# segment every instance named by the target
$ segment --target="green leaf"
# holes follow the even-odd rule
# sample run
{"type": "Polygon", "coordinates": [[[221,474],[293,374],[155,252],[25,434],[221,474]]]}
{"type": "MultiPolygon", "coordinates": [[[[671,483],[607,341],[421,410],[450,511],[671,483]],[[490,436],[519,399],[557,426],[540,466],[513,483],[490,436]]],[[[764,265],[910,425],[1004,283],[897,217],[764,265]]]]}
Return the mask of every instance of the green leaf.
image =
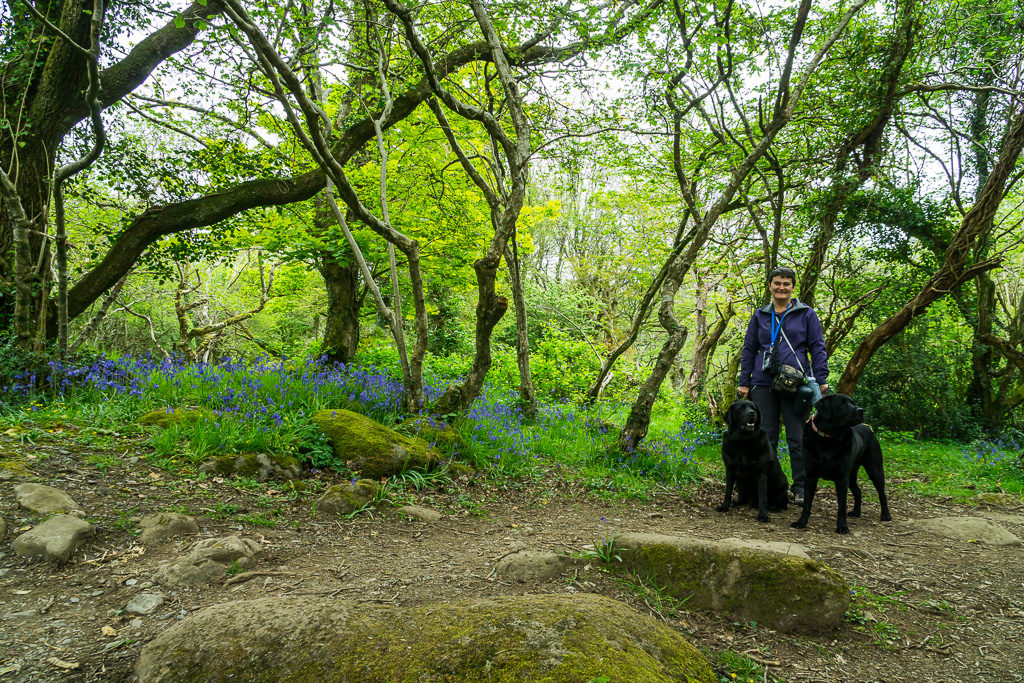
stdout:
{"type": "Polygon", "coordinates": [[[185,27],[186,23],[184,19],[180,17],[175,17],[173,21],[174,21],[175,26],[180,29],[185,27]]]}

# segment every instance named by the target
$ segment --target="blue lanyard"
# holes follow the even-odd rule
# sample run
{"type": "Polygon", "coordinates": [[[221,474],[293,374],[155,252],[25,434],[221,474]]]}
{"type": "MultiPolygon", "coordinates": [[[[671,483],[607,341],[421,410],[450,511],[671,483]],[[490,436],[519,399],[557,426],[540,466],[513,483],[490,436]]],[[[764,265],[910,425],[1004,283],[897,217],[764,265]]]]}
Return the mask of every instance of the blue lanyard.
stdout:
{"type": "Polygon", "coordinates": [[[774,347],[778,335],[781,331],[782,327],[782,323],[785,317],[792,305],[792,299],[788,305],[781,318],[778,317],[774,310],[774,306],[772,309],[771,328],[771,347],[774,347]],[[776,327],[776,321],[778,321],[778,325],[776,327]]]}

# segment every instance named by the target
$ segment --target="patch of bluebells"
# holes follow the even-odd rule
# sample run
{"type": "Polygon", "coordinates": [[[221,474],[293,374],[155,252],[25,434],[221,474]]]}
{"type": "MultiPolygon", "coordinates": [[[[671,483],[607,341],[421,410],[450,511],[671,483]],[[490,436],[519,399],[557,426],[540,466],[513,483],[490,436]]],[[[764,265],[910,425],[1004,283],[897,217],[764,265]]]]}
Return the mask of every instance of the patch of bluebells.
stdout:
{"type": "Polygon", "coordinates": [[[528,468],[539,456],[532,447],[537,437],[524,428],[524,417],[516,392],[496,387],[486,382],[480,395],[465,416],[474,423],[470,439],[476,452],[487,452],[490,466],[508,473],[516,473],[528,468]]]}
{"type": "Polygon", "coordinates": [[[991,465],[1012,464],[1018,463],[1022,456],[1022,448],[1020,439],[1008,435],[991,438],[974,440],[960,451],[966,459],[978,463],[991,465]]]}
{"type": "MultiPolygon", "coordinates": [[[[303,361],[263,360],[250,363],[229,359],[209,364],[188,365],[181,357],[157,358],[150,355],[136,357],[100,358],[78,365],[52,362],[49,369],[55,393],[87,404],[120,400],[133,410],[148,410],[164,406],[169,409],[196,405],[209,411],[218,425],[227,417],[249,424],[252,432],[276,435],[278,443],[312,439],[314,430],[308,417],[321,408],[334,408],[353,402],[361,404],[369,416],[387,423],[402,415],[403,384],[392,372],[377,367],[334,364],[315,359],[303,361]]],[[[608,457],[608,423],[572,404],[541,404],[532,426],[526,426],[518,393],[487,383],[468,413],[470,454],[477,458],[479,467],[487,464],[511,475],[538,465],[538,440],[561,443],[569,438],[591,458],[598,457],[617,470],[666,482],[677,481],[698,447],[717,438],[710,426],[687,422],[674,434],[653,434],[636,452],[608,457]]],[[[36,377],[26,372],[2,390],[1,398],[17,396],[22,404],[37,396],[36,377]]],[[[425,378],[424,395],[428,403],[437,399],[447,387],[441,378],[425,378]]],[[[444,430],[443,419],[423,416],[430,426],[444,430]]]]}

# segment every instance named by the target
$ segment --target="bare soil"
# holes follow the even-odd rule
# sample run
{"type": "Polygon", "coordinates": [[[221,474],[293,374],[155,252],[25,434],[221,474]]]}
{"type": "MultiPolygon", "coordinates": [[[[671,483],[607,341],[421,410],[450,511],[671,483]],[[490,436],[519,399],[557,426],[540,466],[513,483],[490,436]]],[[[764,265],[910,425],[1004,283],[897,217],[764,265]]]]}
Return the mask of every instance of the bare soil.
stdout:
{"type": "MultiPolygon", "coordinates": [[[[156,469],[144,459],[142,442],[111,437],[89,447],[57,438],[32,444],[0,436],[0,514],[9,526],[0,551],[0,681],[131,681],[140,647],[184,615],[218,602],[276,595],[309,595],[403,606],[497,595],[592,592],[608,595],[667,622],[705,652],[724,681],[745,657],[761,667],[758,681],[923,681],[1004,682],[1024,680],[1024,550],[946,539],[918,529],[915,520],[952,515],[976,515],[993,519],[1018,536],[1024,536],[1024,514],[1019,510],[991,511],[917,497],[899,486],[898,473],[888,472],[893,523],[879,523],[875,493],[866,486],[865,518],[852,519],[850,536],[834,534],[835,496],[829,483],[815,502],[810,528],[799,532],[788,526],[799,515],[793,507],[761,525],[747,507],[716,513],[723,485],[710,479],[696,489],[646,502],[607,502],[553,472],[542,480],[461,482],[408,494],[406,501],[444,512],[441,522],[414,522],[390,508],[361,513],[350,520],[312,517],[313,491],[294,497],[265,489],[244,490],[226,480],[198,480],[156,469]],[[603,569],[600,563],[543,585],[508,582],[493,569],[506,554],[525,549],[583,553],[597,541],[626,530],[716,539],[734,537],[799,543],[846,578],[857,594],[845,624],[834,632],[815,635],[783,634],[716,614],[689,612],[638,579],[603,569]],[[204,537],[234,534],[258,540],[265,550],[254,575],[225,576],[222,584],[172,591],[150,584],[158,563],[177,557],[196,538],[176,539],[155,547],[140,546],[132,517],[162,510],[186,511],[197,517],[204,537]],[[13,485],[31,480],[61,488],[77,500],[96,527],[96,536],[63,567],[16,557],[9,546],[19,531],[40,521],[14,503],[13,485]],[[123,612],[129,599],[143,591],[161,591],[169,598],[155,614],[139,617],[123,612]],[[28,464],[28,475],[9,466],[13,459],[28,464]]],[[[312,488],[333,482],[321,473],[312,488]]]]}

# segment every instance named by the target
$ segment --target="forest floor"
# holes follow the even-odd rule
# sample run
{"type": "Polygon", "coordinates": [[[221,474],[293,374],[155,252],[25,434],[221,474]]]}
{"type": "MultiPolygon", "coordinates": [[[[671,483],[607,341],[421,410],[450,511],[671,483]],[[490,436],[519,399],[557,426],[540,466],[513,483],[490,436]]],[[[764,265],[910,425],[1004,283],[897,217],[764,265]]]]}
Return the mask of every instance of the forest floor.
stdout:
{"type": "Polygon", "coordinates": [[[216,479],[200,480],[154,468],[145,460],[142,440],[112,437],[90,446],[59,436],[32,444],[0,436],[0,451],[28,465],[28,474],[5,466],[0,484],[0,514],[9,526],[0,554],[0,681],[130,681],[140,648],[184,614],[224,601],[279,595],[314,595],[403,606],[503,595],[592,592],[610,596],[667,622],[707,655],[721,680],[808,682],[859,681],[960,681],[973,683],[1024,681],[1024,549],[949,540],[918,529],[917,519],[971,514],[991,519],[1024,537],[1024,511],[990,511],[917,496],[900,486],[899,472],[888,472],[893,523],[878,523],[877,499],[867,486],[864,518],[852,519],[849,537],[834,534],[835,496],[829,483],[815,501],[810,527],[799,532],[788,526],[798,515],[795,508],[773,515],[772,523],[758,524],[749,508],[716,513],[723,486],[710,479],[691,490],[646,501],[606,501],[578,486],[562,472],[524,481],[483,480],[407,494],[405,501],[434,509],[446,515],[435,523],[412,521],[392,509],[379,509],[344,520],[311,516],[311,492],[292,498],[276,490],[216,479]],[[835,632],[817,635],[785,634],[715,614],[690,612],[640,580],[592,565],[565,578],[543,584],[510,583],[494,573],[498,560],[523,549],[582,553],[613,533],[639,531],[711,539],[733,537],[797,543],[844,576],[856,593],[845,623],[835,632]],[[238,535],[258,541],[264,549],[255,579],[170,592],[150,582],[159,563],[179,556],[192,539],[175,539],[152,548],[138,544],[134,516],[170,510],[196,515],[203,536],[238,535]],[[16,506],[12,488],[24,480],[60,487],[78,501],[96,527],[96,536],[63,567],[16,557],[9,544],[19,531],[39,521],[16,506]],[[123,612],[129,598],[148,589],[162,591],[169,599],[155,614],[140,617],[123,612]]]}

